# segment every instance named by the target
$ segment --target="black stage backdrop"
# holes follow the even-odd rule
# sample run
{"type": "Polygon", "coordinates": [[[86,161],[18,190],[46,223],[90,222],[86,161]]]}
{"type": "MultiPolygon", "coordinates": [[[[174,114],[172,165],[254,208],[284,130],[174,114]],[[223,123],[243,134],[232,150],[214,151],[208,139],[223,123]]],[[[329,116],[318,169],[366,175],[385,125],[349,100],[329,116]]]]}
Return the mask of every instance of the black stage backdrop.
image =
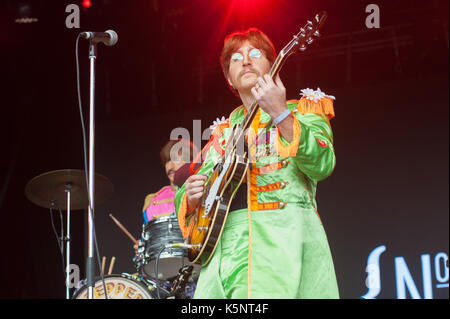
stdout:
{"type": "MultiPolygon", "coordinates": [[[[224,36],[234,30],[256,26],[266,32],[279,51],[308,19],[321,10],[328,10],[329,17],[322,31],[323,35],[309,50],[288,60],[281,74],[290,99],[298,99],[300,88],[318,88],[336,98],[333,125],[337,163],[334,173],[318,186],[319,213],[328,235],[342,298],[448,298],[448,224],[448,0],[416,1],[202,1],[91,1],[91,7],[85,10],[79,1],[10,1],[0,4],[0,28],[5,31],[0,42],[1,84],[2,154],[0,193],[2,261],[0,265],[1,298],[65,298],[62,259],[51,224],[49,210],[35,205],[25,197],[25,184],[39,174],[60,169],[83,169],[83,142],[76,90],[75,41],[79,31],[114,29],[120,36],[115,47],[98,46],[96,100],[96,171],[110,179],[115,191],[108,200],[96,206],[95,219],[100,255],[107,257],[107,268],[113,256],[117,259],[112,273],[135,273],[132,243],[107,215],[111,213],[138,239],[141,234],[143,201],[145,196],[168,184],[157,154],[175,127],[185,128],[193,135],[193,120],[200,120],[201,132],[218,117],[227,116],[239,102],[227,89],[218,60],[224,36]],[[80,5],[80,28],[66,28],[66,6],[71,3],[80,5]],[[380,28],[366,28],[366,7],[372,3],[379,5],[380,28]],[[39,18],[37,23],[19,24],[13,21],[20,15],[39,18]]],[[[80,209],[72,212],[72,263],[78,265],[84,279],[87,250],[87,213],[80,209]]],[[[81,83],[85,119],[88,119],[89,69],[87,41],[82,41],[79,48],[81,83]]],[[[55,227],[59,232],[60,220],[58,212],[53,212],[55,227]]]]}

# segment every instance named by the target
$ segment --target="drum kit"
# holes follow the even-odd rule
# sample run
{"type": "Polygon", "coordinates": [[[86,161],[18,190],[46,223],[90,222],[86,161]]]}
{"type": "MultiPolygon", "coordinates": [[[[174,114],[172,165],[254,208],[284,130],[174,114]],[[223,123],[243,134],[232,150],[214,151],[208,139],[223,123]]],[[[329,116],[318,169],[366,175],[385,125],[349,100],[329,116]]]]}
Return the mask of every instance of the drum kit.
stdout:
{"type": "MultiPolygon", "coordinates": [[[[133,237],[118,220],[110,214],[110,216],[121,229],[135,244],[139,244],[133,261],[136,269],[135,273],[110,274],[96,277],[93,290],[94,299],[188,299],[193,298],[200,266],[189,263],[186,249],[179,246],[184,240],[176,217],[166,216],[151,220],[142,226],[142,233],[140,242],[133,237]]],[[[88,288],[85,279],[80,282],[71,297],[69,286],[70,245],[71,241],[70,228],[70,210],[86,209],[89,205],[85,171],[73,169],[51,171],[37,176],[28,182],[25,188],[25,194],[30,201],[39,206],[50,209],[66,210],[67,216],[66,235],[60,239],[66,244],[65,256],[66,270],[66,299],[86,299],[88,295],[88,288]]],[[[113,184],[104,176],[96,173],[94,178],[96,187],[95,192],[96,203],[100,204],[110,197],[114,189],[113,184]]]]}

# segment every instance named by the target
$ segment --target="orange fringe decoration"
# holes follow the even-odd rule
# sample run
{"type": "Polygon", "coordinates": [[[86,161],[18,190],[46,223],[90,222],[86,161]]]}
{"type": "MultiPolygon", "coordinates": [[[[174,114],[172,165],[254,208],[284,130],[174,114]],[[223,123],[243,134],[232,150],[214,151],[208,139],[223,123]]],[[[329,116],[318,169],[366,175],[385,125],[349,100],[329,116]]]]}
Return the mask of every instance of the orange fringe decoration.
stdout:
{"type": "Polygon", "coordinates": [[[305,97],[301,98],[298,104],[298,111],[302,114],[308,113],[312,113],[320,115],[325,115],[327,116],[329,120],[335,116],[333,105],[333,100],[329,98],[325,98],[327,97],[321,99],[317,102],[307,99],[305,97]]]}

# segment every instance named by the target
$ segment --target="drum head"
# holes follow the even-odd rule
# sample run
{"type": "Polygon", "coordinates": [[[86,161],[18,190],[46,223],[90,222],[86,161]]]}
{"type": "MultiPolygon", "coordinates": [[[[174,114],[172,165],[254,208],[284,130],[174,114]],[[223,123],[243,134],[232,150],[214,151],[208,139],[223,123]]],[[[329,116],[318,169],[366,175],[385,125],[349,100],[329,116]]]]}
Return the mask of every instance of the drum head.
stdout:
{"type": "MultiPolygon", "coordinates": [[[[153,285],[147,285],[142,282],[124,275],[106,275],[104,278],[108,299],[157,299],[156,290],[153,285]]],[[[105,299],[102,280],[97,278],[93,288],[94,295],[94,299],[105,299]]],[[[73,299],[87,299],[88,295],[88,288],[86,285],[82,287],[74,294],[73,299]]],[[[165,291],[163,295],[166,295],[165,291]]]]}

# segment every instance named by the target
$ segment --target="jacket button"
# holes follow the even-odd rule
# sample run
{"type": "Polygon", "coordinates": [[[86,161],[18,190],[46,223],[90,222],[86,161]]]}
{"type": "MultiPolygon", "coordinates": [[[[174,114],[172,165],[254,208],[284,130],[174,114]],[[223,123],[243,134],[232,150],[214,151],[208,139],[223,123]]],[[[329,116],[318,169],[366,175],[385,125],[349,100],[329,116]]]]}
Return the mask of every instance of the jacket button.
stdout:
{"type": "Polygon", "coordinates": [[[280,209],[284,208],[287,204],[286,202],[279,202],[279,207],[280,209]]]}
{"type": "Polygon", "coordinates": [[[289,182],[282,181],[281,183],[280,181],[280,188],[282,189],[286,187],[287,184],[288,186],[289,182]]]}

